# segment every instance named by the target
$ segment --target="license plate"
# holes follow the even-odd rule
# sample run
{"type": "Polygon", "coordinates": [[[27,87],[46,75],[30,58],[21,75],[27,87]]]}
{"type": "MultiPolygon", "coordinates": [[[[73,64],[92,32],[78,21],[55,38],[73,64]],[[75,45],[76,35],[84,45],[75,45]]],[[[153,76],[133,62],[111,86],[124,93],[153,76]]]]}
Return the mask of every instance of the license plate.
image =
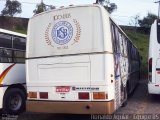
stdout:
{"type": "Polygon", "coordinates": [[[56,92],[70,92],[70,87],[68,86],[60,86],[56,87],[56,92]]]}

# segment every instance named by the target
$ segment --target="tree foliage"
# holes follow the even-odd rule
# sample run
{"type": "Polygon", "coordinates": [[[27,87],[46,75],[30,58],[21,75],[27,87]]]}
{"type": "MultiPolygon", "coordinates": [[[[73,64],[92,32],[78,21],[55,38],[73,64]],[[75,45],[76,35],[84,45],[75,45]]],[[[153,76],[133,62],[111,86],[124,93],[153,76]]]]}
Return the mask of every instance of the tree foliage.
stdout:
{"type": "Polygon", "coordinates": [[[52,5],[47,5],[42,2],[36,6],[36,9],[32,12],[35,14],[36,14],[49,10],[55,9],[56,7],[52,5]]]}
{"type": "Polygon", "coordinates": [[[148,13],[146,17],[145,16],[142,20],[138,20],[139,25],[142,27],[150,28],[149,27],[151,26],[154,21],[154,20],[158,18],[155,14],[149,13],[148,13]]]}
{"type": "Polygon", "coordinates": [[[21,5],[21,3],[16,0],[12,1],[11,0],[7,0],[5,6],[5,7],[1,12],[2,16],[11,16],[12,17],[17,14],[22,12],[21,5]]]}
{"type": "Polygon", "coordinates": [[[113,11],[117,9],[117,5],[114,3],[110,3],[110,1],[108,0],[96,0],[96,3],[103,5],[106,10],[110,13],[114,12],[113,11]]]}
{"type": "Polygon", "coordinates": [[[47,10],[46,7],[46,6],[42,1],[41,3],[36,5],[36,9],[32,12],[35,14],[37,14],[43,12],[47,10]]]}

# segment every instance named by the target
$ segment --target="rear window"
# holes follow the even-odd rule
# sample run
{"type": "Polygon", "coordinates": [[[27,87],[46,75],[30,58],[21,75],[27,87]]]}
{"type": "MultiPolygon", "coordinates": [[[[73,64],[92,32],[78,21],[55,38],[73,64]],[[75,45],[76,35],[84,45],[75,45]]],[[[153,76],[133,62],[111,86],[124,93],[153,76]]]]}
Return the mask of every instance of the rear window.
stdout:
{"type": "Polygon", "coordinates": [[[157,20],[157,38],[159,44],[160,42],[160,20],[157,20]]]}

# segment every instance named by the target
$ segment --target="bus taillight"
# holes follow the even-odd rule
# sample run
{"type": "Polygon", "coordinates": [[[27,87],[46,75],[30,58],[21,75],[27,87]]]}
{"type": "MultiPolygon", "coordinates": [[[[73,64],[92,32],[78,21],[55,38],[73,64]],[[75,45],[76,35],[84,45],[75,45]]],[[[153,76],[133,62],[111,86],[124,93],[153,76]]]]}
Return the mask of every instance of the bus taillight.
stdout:
{"type": "Polygon", "coordinates": [[[108,100],[108,95],[105,94],[105,92],[93,92],[93,99],[106,99],[107,98],[108,100]]]}
{"type": "Polygon", "coordinates": [[[149,72],[152,72],[152,58],[150,58],[149,61],[149,72]]]}
{"type": "Polygon", "coordinates": [[[148,77],[149,75],[149,80],[151,83],[152,79],[152,58],[150,58],[149,61],[148,65],[149,63],[149,74],[148,77]]]}
{"type": "Polygon", "coordinates": [[[48,99],[48,92],[40,92],[39,95],[41,99],[48,99]]]}
{"type": "Polygon", "coordinates": [[[79,94],[78,92],[79,99],[89,99],[89,93],[87,92],[80,92],[79,94]]]}

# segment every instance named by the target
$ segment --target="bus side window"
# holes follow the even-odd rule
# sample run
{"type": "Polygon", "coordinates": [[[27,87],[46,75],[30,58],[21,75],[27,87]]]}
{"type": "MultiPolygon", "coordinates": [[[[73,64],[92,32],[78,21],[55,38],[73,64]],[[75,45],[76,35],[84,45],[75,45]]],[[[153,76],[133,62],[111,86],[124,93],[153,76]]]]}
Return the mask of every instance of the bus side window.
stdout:
{"type": "Polygon", "coordinates": [[[126,55],[125,52],[126,54],[125,49],[126,49],[125,38],[123,34],[119,31],[119,38],[120,46],[120,50],[122,55],[126,55]]]}
{"type": "Polygon", "coordinates": [[[119,32],[115,25],[113,23],[112,25],[112,20],[111,23],[111,31],[113,42],[112,40],[113,44],[114,53],[119,53],[120,52],[119,41],[119,32]]]}
{"type": "Polygon", "coordinates": [[[12,50],[4,48],[0,48],[0,62],[3,63],[9,63],[13,62],[12,55],[12,50]]]}
{"type": "Polygon", "coordinates": [[[116,53],[120,53],[120,41],[119,34],[119,30],[116,26],[115,28],[115,34],[116,38],[115,36],[116,40],[115,38],[116,44],[115,46],[117,49],[116,53]]]}
{"type": "Polygon", "coordinates": [[[25,61],[25,51],[21,51],[15,50],[14,53],[13,57],[14,55],[14,62],[17,63],[24,63],[25,61]]]}
{"type": "Polygon", "coordinates": [[[26,42],[25,38],[17,37],[13,37],[13,49],[15,49],[26,50],[26,42]]]}
{"type": "Polygon", "coordinates": [[[12,57],[12,50],[6,49],[4,49],[4,52],[7,58],[9,63],[13,62],[12,57]]]}
{"type": "Polygon", "coordinates": [[[132,68],[131,70],[132,66],[132,52],[131,54],[132,47],[131,49],[132,45],[128,38],[127,37],[127,42],[128,56],[128,60],[129,68],[129,72],[131,72],[132,68]]]}
{"type": "Polygon", "coordinates": [[[112,40],[113,47],[113,51],[116,52],[117,51],[116,46],[115,33],[115,28],[113,24],[112,23],[111,28],[112,40]]]}
{"type": "Polygon", "coordinates": [[[0,33],[0,47],[11,48],[12,48],[12,41],[11,36],[10,36],[6,34],[0,33]]]}

